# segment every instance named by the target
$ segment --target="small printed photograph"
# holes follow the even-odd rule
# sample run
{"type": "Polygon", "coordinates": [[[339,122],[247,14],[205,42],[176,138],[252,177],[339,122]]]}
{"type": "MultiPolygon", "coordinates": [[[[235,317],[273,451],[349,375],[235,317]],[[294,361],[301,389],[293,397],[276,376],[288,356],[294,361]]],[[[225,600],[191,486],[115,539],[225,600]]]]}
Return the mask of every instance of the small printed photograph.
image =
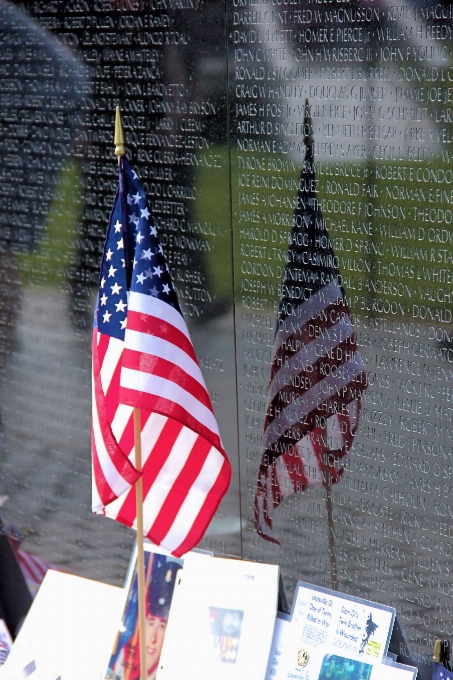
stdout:
{"type": "MultiPolygon", "coordinates": [[[[178,570],[183,566],[183,560],[147,551],[145,555],[146,620],[146,632],[145,637],[147,672],[147,680],[155,679],[165,634],[174,587],[178,570]]],[[[109,680],[140,680],[140,658],[138,620],[138,596],[137,567],[135,558],[134,569],[130,584],[121,625],[105,678],[109,680]]]]}
{"type": "Polygon", "coordinates": [[[373,666],[363,662],[354,660],[331,654],[325,654],[318,678],[318,680],[369,680],[373,666]]]}
{"type": "Polygon", "coordinates": [[[214,647],[218,655],[219,660],[226,663],[236,663],[238,651],[244,612],[240,610],[216,607],[209,607],[209,618],[214,647]]]}

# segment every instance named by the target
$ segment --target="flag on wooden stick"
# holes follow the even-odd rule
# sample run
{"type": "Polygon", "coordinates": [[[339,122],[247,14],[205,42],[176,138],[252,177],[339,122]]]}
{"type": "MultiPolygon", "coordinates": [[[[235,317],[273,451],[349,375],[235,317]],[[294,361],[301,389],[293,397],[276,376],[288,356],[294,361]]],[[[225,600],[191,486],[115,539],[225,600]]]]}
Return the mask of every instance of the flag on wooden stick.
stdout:
{"type": "Polygon", "coordinates": [[[307,100],[304,122],[306,153],[299,183],[292,229],[290,233],[271,367],[263,439],[263,449],[255,498],[255,520],[258,533],[269,541],[277,542],[272,525],[273,513],[286,495],[315,486],[329,486],[338,481],[343,471],[344,459],[351,447],[358,424],[362,393],[366,387],[366,378],[338,268],[338,264],[318,201],[314,162],[312,124],[307,100]]]}
{"type": "Polygon", "coordinates": [[[129,526],[136,524],[135,482],[142,475],[144,534],[154,543],[179,556],[191,549],[200,541],[229,485],[231,470],[221,440],[210,400],[178,301],[142,186],[124,155],[119,160],[119,185],[109,223],[102,263],[93,337],[93,417],[92,440],[93,464],[93,511],[113,518],[129,526]],[[141,421],[142,473],[134,467],[135,458],[133,409],[139,407],[141,421]]]}

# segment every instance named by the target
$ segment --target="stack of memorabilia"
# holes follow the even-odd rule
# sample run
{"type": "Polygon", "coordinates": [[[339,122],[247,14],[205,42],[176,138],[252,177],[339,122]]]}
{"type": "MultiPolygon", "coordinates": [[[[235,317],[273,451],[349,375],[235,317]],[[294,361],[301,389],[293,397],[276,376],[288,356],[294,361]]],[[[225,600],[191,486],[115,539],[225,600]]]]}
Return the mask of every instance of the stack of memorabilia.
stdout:
{"type": "MultiPolygon", "coordinates": [[[[217,557],[205,552],[188,552],[181,560],[145,543],[146,602],[146,656],[147,680],[177,680],[183,671],[185,678],[228,680],[244,677],[255,680],[384,680],[415,680],[418,669],[397,663],[395,656],[388,652],[396,612],[392,608],[301,582],[297,586],[290,615],[278,612],[279,566],[217,557]]],[[[70,575],[49,571],[0,674],[2,680],[24,677],[70,680],[82,677],[89,680],[140,680],[140,644],[138,620],[137,555],[135,551],[123,590],[70,575]]]]}

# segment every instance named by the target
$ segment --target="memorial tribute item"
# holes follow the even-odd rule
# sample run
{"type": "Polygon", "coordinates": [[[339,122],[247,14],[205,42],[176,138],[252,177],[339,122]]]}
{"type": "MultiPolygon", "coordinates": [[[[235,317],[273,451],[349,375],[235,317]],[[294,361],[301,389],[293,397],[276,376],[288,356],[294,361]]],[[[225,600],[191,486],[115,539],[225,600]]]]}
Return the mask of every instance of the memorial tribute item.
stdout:
{"type": "Polygon", "coordinates": [[[62,680],[99,680],[105,671],[121,617],[126,593],[124,589],[72,575],[49,570],[46,575],[2,669],[1,680],[17,680],[34,672],[33,680],[56,680],[60,675],[62,680]]]}
{"type": "Polygon", "coordinates": [[[266,676],[266,680],[283,680],[288,677],[297,680],[352,680],[358,678],[368,680],[372,677],[373,665],[381,665],[386,658],[395,616],[395,609],[300,582],[295,593],[291,615],[281,615],[277,617],[266,676]]]}
{"type": "MultiPolygon", "coordinates": [[[[2,519],[27,533],[27,550],[72,572],[122,586],[135,535],[128,526],[91,516],[87,510],[92,478],[86,464],[90,441],[90,329],[106,227],[119,178],[111,154],[111,125],[116,105],[122,106],[130,162],[140,179],[154,221],[232,468],[232,481],[200,545],[218,554],[279,565],[289,603],[300,580],[396,608],[398,614],[390,649],[404,663],[418,666],[420,680],[431,680],[433,639],[452,635],[453,627],[453,82],[453,6],[439,0],[359,0],[323,2],[314,0],[103,0],[99,3],[76,0],[0,0],[0,149],[0,490],[2,519]],[[304,187],[300,184],[306,153],[304,118],[309,98],[315,163],[312,189],[329,238],[317,241],[321,254],[333,257],[366,376],[358,425],[348,454],[336,460],[337,482],[298,491],[293,478],[314,466],[299,458],[311,434],[299,440],[293,424],[294,466],[279,467],[269,460],[265,482],[278,482],[260,506],[269,505],[269,522],[262,526],[277,542],[265,540],[255,529],[255,502],[269,427],[286,427],[267,407],[276,328],[283,318],[281,300],[302,311],[311,304],[310,264],[289,261],[304,245],[308,229],[293,229],[304,187]],[[287,243],[295,233],[302,243],[287,243]]],[[[219,629],[217,651],[225,660],[243,640],[218,628],[223,618],[213,611],[210,633],[219,629]]],[[[316,320],[308,325],[309,343],[321,363],[331,336],[316,320]]],[[[290,426],[298,401],[283,387],[279,392],[290,426]]]]}
{"type": "Polygon", "coordinates": [[[344,459],[351,448],[358,425],[362,394],[367,385],[363,362],[359,352],[346,298],[332,245],[320,207],[315,172],[313,124],[308,100],[306,100],[303,127],[306,152],[299,183],[292,229],[288,237],[289,246],[285,259],[284,281],[280,287],[282,294],[278,304],[277,326],[271,366],[263,439],[264,450],[260,465],[255,502],[256,531],[265,539],[279,543],[272,530],[272,513],[287,495],[314,487],[323,486],[328,489],[340,479],[344,468],[344,459]]]}
{"type": "Polygon", "coordinates": [[[190,553],[184,557],[184,567],[177,580],[158,672],[158,680],[175,680],[181,677],[181,670],[187,680],[208,680],[214,678],[221,680],[233,680],[244,676],[252,680],[263,680],[271,643],[277,609],[279,569],[276,565],[254,563],[246,561],[219,558],[197,553],[190,553]]]}
{"type": "Polygon", "coordinates": [[[93,462],[93,511],[113,518],[129,526],[136,526],[137,515],[135,482],[141,477],[143,488],[143,533],[155,544],[179,556],[191,549],[200,541],[229,485],[230,466],[222,445],[214,413],[172,282],[170,274],[142,186],[123,153],[119,156],[119,185],[109,222],[102,261],[93,335],[93,424],[92,428],[93,462]],[[138,439],[134,435],[134,420],[138,416],[141,441],[141,471],[134,466],[138,439]]]}
{"type": "Polygon", "coordinates": [[[376,664],[372,667],[371,680],[416,680],[418,672],[417,668],[415,667],[402,664],[387,659],[382,665],[376,664]]]}
{"type": "Polygon", "coordinates": [[[92,352],[93,378],[92,423],[93,511],[136,528],[140,538],[138,542],[138,598],[140,653],[140,679],[145,680],[147,673],[145,651],[145,593],[143,536],[177,556],[184,554],[201,540],[230,482],[231,468],[223,447],[211,403],[178,301],[170,274],[142,186],[127,160],[124,131],[119,107],[116,108],[115,153],[118,157],[119,183],[109,222],[102,260],[94,323],[92,352]]]}
{"type": "MultiPolygon", "coordinates": [[[[166,628],[177,572],[182,567],[183,561],[170,556],[161,554],[150,544],[144,543],[146,617],[145,635],[147,678],[152,680],[156,675],[166,628]]],[[[106,680],[138,680],[140,676],[139,651],[138,594],[137,551],[134,551],[130,572],[126,585],[127,597],[120,628],[105,676],[106,680]]]]}

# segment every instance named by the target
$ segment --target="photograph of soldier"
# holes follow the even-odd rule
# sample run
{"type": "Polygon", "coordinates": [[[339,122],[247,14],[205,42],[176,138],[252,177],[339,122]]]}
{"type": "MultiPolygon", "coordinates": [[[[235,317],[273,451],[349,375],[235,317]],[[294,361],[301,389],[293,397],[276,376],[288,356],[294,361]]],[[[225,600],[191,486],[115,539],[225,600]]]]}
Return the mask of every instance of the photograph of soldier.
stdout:
{"type": "MultiPolygon", "coordinates": [[[[147,676],[149,680],[154,680],[162,649],[177,572],[182,566],[182,561],[173,557],[145,551],[146,623],[145,640],[146,652],[147,676]]],[[[140,656],[138,622],[138,599],[137,568],[135,564],[134,572],[127,598],[122,622],[114,651],[111,657],[106,675],[106,680],[140,680],[140,656]]]]}

